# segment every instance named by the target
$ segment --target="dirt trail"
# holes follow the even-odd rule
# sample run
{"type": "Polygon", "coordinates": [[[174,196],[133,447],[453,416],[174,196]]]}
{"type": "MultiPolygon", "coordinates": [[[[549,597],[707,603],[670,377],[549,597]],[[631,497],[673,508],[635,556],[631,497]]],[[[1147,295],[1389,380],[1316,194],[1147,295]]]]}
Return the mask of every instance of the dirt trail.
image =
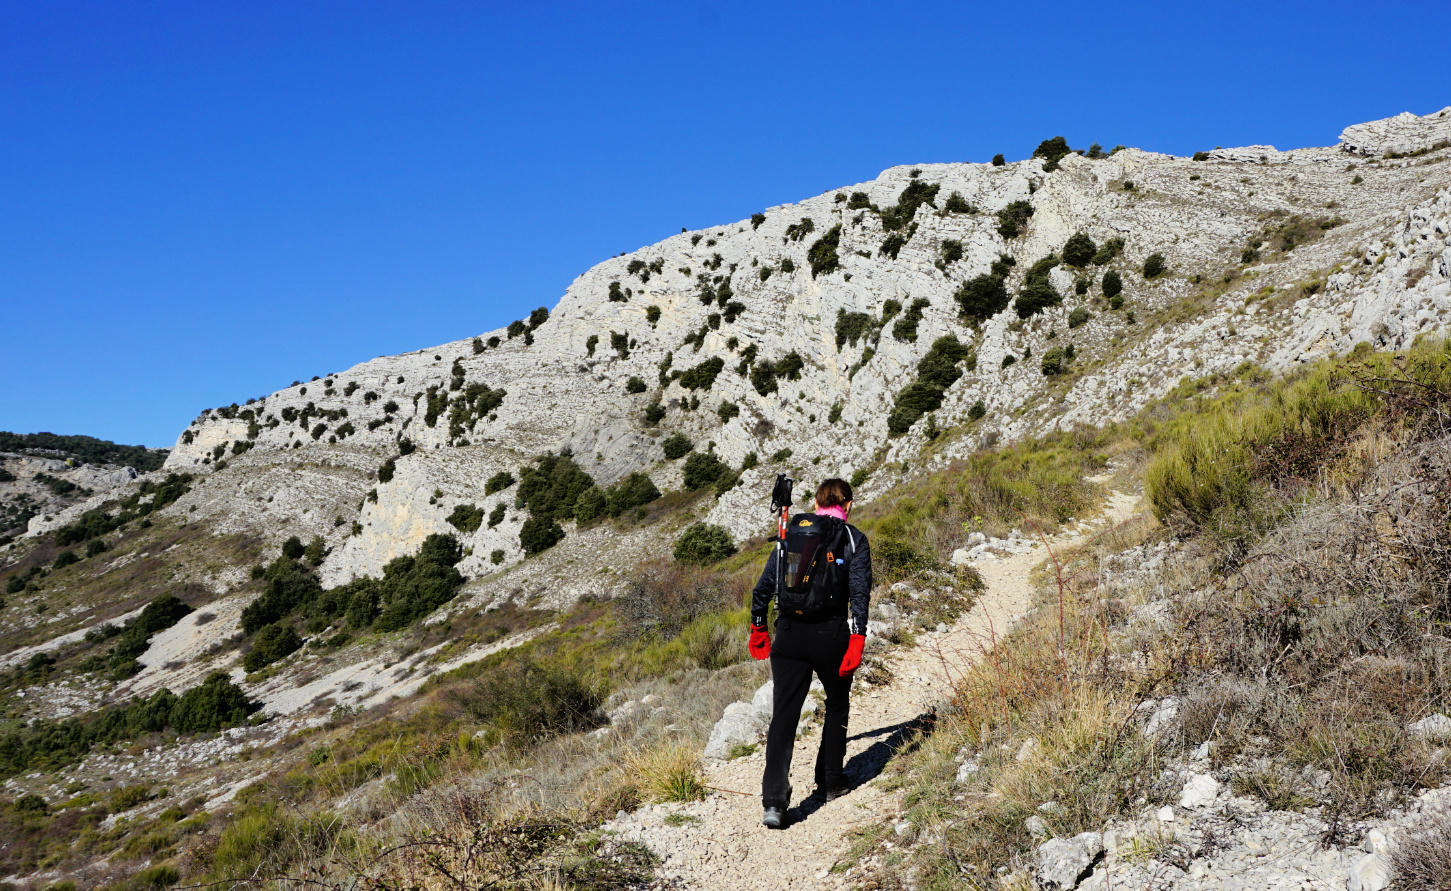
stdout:
{"type": "MultiPolygon", "coordinates": [[[[892,652],[887,659],[895,678],[882,688],[855,687],[852,699],[846,774],[856,789],[829,804],[810,798],[819,732],[808,733],[797,743],[792,764],[793,801],[788,829],[773,832],[760,825],[759,784],[764,761],[761,753],[713,766],[706,782],[717,791],[698,804],[648,807],[609,828],[645,843],[664,860],[658,874],[672,887],[757,891],[762,888],[796,889],[841,887],[849,880],[828,870],[847,851],[853,829],[897,818],[899,799],[875,781],[911,722],[948,694],[952,680],[1013,626],[1033,602],[1030,572],[1048,556],[1041,545],[1030,552],[975,563],[987,586],[974,608],[945,633],[921,633],[914,647],[892,652]]],[[[1090,530],[1086,524],[1076,531],[1049,540],[1054,549],[1075,546],[1105,528],[1130,518],[1138,507],[1139,497],[1114,492],[1090,530]]]]}

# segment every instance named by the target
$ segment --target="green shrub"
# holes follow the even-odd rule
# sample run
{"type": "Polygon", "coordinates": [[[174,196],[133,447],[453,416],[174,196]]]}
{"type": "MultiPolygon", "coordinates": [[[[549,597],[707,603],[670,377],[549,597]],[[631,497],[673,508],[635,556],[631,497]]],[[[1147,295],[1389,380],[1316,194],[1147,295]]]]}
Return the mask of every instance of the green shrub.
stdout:
{"type": "Polygon", "coordinates": [[[729,401],[723,401],[717,409],[717,414],[723,424],[740,415],[740,409],[737,404],[729,401]]]}
{"type": "Polygon", "coordinates": [[[1054,347],[1045,352],[1041,360],[1041,371],[1046,376],[1054,376],[1066,373],[1068,365],[1071,359],[1071,355],[1065,347],[1054,347]]]}
{"type": "Polygon", "coordinates": [[[681,386],[690,390],[702,390],[709,391],[712,387],[715,380],[724,367],[724,360],[719,357],[713,357],[683,372],[678,379],[681,386]]]}
{"type": "Polygon", "coordinates": [[[534,743],[557,735],[587,730],[602,721],[599,711],[602,701],[600,692],[575,669],[521,655],[492,666],[465,684],[450,688],[447,698],[474,720],[492,726],[513,743],[534,743]]]}
{"type": "Polygon", "coordinates": [[[1078,307],[1071,311],[1068,318],[1068,325],[1070,329],[1076,328],[1091,320],[1092,316],[1086,307],[1078,307]]]}
{"type": "Polygon", "coordinates": [[[781,262],[781,272],[788,274],[794,273],[796,267],[793,260],[790,258],[783,258],[781,262]]]}
{"type": "Polygon", "coordinates": [[[963,247],[961,241],[954,239],[944,239],[940,247],[941,261],[945,264],[949,264],[960,260],[964,254],[963,247]]]}
{"type": "Polygon", "coordinates": [[[859,468],[852,473],[850,480],[851,486],[856,489],[862,486],[870,477],[870,472],[865,468],[859,468]]]}
{"type": "Polygon", "coordinates": [[[682,457],[694,450],[694,444],[684,433],[676,432],[662,442],[662,449],[666,460],[674,460],[682,457]]]}
{"type": "Polygon", "coordinates": [[[764,223],[767,217],[762,213],[757,212],[752,214],[750,220],[753,230],[758,229],[760,225],[764,223]]]}
{"type": "Polygon", "coordinates": [[[642,415],[644,424],[650,427],[656,426],[666,415],[666,408],[657,400],[646,407],[642,415]]]}
{"type": "Polygon", "coordinates": [[[838,248],[842,227],[838,224],[829,230],[808,249],[807,258],[810,264],[813,277],[833,271],[839,268],[838,248]]]}
{"type": "Polygon", "coordinates": [[[1118,297],[1121,293],[1123,288],[1122,279],[1120,274],[1116,270],[1110,269],[1104,273],[1101,286],[1103,295],[1111,300],[1118,297]]]}
{"type": "Polygon", "coordinates": [[[522,468],[515,502],[521,507],[527,507],[533,516],[566,519],[572,518],[576,499],[581,493],[595,484],[593,478],[575,463],[569,450],[565,449],[556,456],[552,452],[537,459],[535,465],[522,468]]]}
{"type": "Polygon", "coordinates": [[[917,328],[923,316],[923,311],[931,304],[926,298],[916,298],[911,304],[901,318],[894,323],[892,331],[893,337],[898,341],[915,343],[917,338],[917,328]]]}
{"type": "Polygon", "coordinates": [[[525,334],[528,330],[527,324],[521,320],[515,320],[509,324],[506,334],[510,340],[520,335],[525,334]]]}
{"type": "Polygon", "coordinates": [[[488,527],[491,528],[498,526],[505,519],[506,511],[506,505],[502,502],[498,502],[490,512],[487,522],[488,527]]]}
{"type": "Polygon", "coordinates": [[[1028,318],[1050,307],[1060,305],[1063,299],[1052,286],[1048,278],[1045,276],[1028,280],[1020,290],[1015,302],[1016,313],[1021,318],[1028,318]]]}
{"type": "Polygon", "coordinates": [[[377,478],[379,482],[385,483],[389,482],[393,479],[396,469],[396,464],[395,459],[389,458],[382,463],[377,472],[377,478]]]}
{"type": "Polygon", "coordinates": [[[1192,155],[1192,160],[1197,161],[1207,161],[1210,157],[1208,152],[1204,151],[1197,151],[1192,155]]]}
{"type": "Polygon", "coordinates": [[[585,346],[586,344],[587,357],[593,357],[596,348],[600,339],[598,334],[592,334],[586,339],[585,346]]]}
{"type": "Polygon", "coordinates": [[[1067,265],[1080,268],[1086,266],[1093,261],[1098,249],[1090,237],[1081,232],[1075,234],[1068,239],[1062,251],[1062,262],[1067,265]]]}
{"type": "Polygon", "coordinates": [[[640,472],[633,472],[606,489],[606,511],[610,517],[618,517],[627,511],[650,504],[661,497],[661,493],[647,474],[640,472]]]}
{"type": "Polygon", "coordinates": [[[501,565],[505,558],[505,552],[501,549],[493,549],[490,554],[490,562],[494,565],[501,565]]]}
{"type": "Polygon", "coordinates": [[[773,463],[780,463],[785,461],[793,455],[793,450],[789,448],[783,448],[772,454],[771,459],[773,463]]]}
{"type": "Polygon", "coordinates": [[[991,161],[992,166],[1004,166],[1006,162],[1003,153],[995,154],[991,161]]]}
{"type": "Polygon", "coordinates": [[[628,359],[630,350],[628,333],[619,333],[612,331],[610,333],[610,340],[611,348],[615,350],[620,359],[628,359]]]}
{"type": "Polygon", "coordinates": [[[67,550],[59,553],[54,559],[52,563],[52,569],[61,569],[80,562],[80,559],[73,551],[67,550]]]}
{"type": "Polygon", "coordinates": [[[620,281],[612,281],[609,285],[607,297],[609,302],[627,302],[628,298],[621,288],[620,281]]]}
{"type": "Polygon", "coordinates": [[[1040,143],[1031,157],[1044,158],[1046,162],[1042,168],[1044,172],[1052,172],[1058,169],[1059,163],[1062,159],[1072,152],[1063,136],[1055,136],[1040,143]]]}
{"type": "Polygon", "coordinates": [[[580,525],[592,522],[605,514],[608,502],[604,490],[597,486],[594,486],[579,495],[576,503],[575,516],[580,525]]]}
{"type": "Polygon", "coordinates": [[[674,546],[673,555],[677,562],[695,565],[705,565],[715,563],[736,553],[736,548],[728,530],[718,525],[699,523],[695,523],[686,528],[674,546]]]}
{"type": "Polygon", "coordinates": [[[827,417],[827,424],[834,425],[840,420],[843,410],[843,405],[839,400],[832,405],[827,417]]]}
{"type": "Polygon", "coordinates": [[[977,212],[977,208],[972,205],[955,190],[949,196],[946,201],[943,209],[945,213],[954,214],[972,214],[977,212]]]}
{"type": "Polygon", "coordinates": [[[710,452],[692,452],[683,465],[683,484],[686,489],[692,491],[713,485],[725,474],[731,474],[731,468],[710,452]]]}
{"type": "Polygon", "coordinates": [[[1098,248],[1091,261],[1095,265],[1106,265],[1122,252],[1124,245],[1124,240],[1120,237],[1114,237],[1107,240],[1103,245],[1098,248]]]}
{"type": "Polygon", "coordinates": [[[531,331],[540,327],[543,323],[547,321],[550,315],[549,310],[545,307],[538,307],[530,313],[528,320],[528,327],[531,331]]]}
{"type": "Polygon", "coordinates": [[[625,385],[625,389],[627,393],[636,394],[646,392],[647,386],[643,380],[637,376],[630,376],[625,385]]]}
{"type": "Polygon", "coordinates": [[[893,232],[888,234],[880,246],[878,252],[882,255],[886,256],[893,260],[897,259],[901,249],[907,244],[910,236],[899,232],[893,232]]]}
{"type": "Polygon", "coordinates": [[[1152,279],[1158,277],[1166,271],[1165,259],[1161,253],[1155,252],[1146,259],[1143,268],[1143,274],[1146,279],[1152,279]]]}
{"type": "Polygon", "coordinates": [[[854,348],[858,341],[871,327],[873,320],[872,316],[859,312],[849,312],[839,308],[836,319],[835,326],[836,347],[839,351],[849,342],[854,348]]]}
{"type": "Polygon", "coordinates": [[[657,305],[652,305],[646,308],[646,319],[652,328],[656,326],[662,314],[661,308],[657,305]]]}
{"type": "Polygon", "coordinates": [[[517,481],[509,471],[501,470],[489,477],[485,484],[485,494],[490,495],[503,490],[514,484],[517,481]]]}
{"type": "Polygon", "coordinates": [[[974,324],[985,321],[1008,307],[1010,299],[1002,276],[991,274],[983,274],[965,282],[959,287],[954,296],[959,305],[963,317],[974,324]]]}
{"type": "Polygon", "coordinates": [[[470,535],[478,531],[484,520],[484,513],[483,509],[472,504],[458,504],[449,516],[447,522],[466,535],[470,535]]]}
{"type": "Polygon", "coordinates": [[[984,402],[979,399],[971,407],[968,414],[969,421],[975,422],[986,416],[987,410],[984,402]]]}
{"type": "Polygon", "coordinates": [[[550,517],[532,516],[522,525],[520,532],[520,544],[526,555],[532,556],[552,547],[565,537],[564,529],[550,517]]]}
{"type": "Polygon", "coordinates": [[[884,230],[890,231],[906,228],[911,224],[918,210],[922,205],[935,206],[935,198],[940,189],[940,184],[930,184],[922,180],[914,178],[904,189],[900,195],[896,204],[881,211],[881,219],[884,230]]]}
{"type": "Polygon", "coordinates": [[[1010,203],[1004,208],[998,212],[996,216],[999,224],[997,230],[1004,239],[1013,239],[1019,235],[1034,211],[1031,203],[1025,200],[1018,200],[1010,203]]]}
{"type": "Polygon", "coordinates": [[[888,422],[889,432],[895,436],[906,432],[924,415],[940,408],[946,390],[963,375],[957,365],[967,359],[972,365],[973,353],[951,334],[938,338],[917,365],[917,379],[897,394],[888,422]]]}
{"type": "Polygon", "coordinates": [[[244,657],[243,664],[246,671],[255,672],[272,663],[281,660],[302,647],[302,641],[296,630],[289,624],[279,622],[268,625],[258,631],[249,650],[244,657]]]}
{"type": "Polygon", "coordinates": [[[806,235],[812,233],[815,229],[814,221],[808,217],[802,217],[798,223],[788,225],[785,231],[785,238],[789,241],[798,242],[806,235]]]}

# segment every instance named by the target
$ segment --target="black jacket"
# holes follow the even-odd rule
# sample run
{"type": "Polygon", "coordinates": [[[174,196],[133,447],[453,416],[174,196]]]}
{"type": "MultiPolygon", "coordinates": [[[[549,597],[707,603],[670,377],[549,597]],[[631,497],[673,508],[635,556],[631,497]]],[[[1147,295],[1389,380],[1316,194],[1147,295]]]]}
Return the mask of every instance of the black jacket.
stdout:
{"type": "MultiPolygon", "coordinates": [[[[851,633],[865,635],[866,631],[873,579],[870,550],[868,539],[861,531],[848,524],[847,528],[852,538],[854,550],[848,550],[849,627],[851,633]]],[[[769,604],[776,594],[777,578],[776,567],[779,549],[773,548],[763,572],[753,591],[751,618],[752,626],[766,626],[769,604]]]]}

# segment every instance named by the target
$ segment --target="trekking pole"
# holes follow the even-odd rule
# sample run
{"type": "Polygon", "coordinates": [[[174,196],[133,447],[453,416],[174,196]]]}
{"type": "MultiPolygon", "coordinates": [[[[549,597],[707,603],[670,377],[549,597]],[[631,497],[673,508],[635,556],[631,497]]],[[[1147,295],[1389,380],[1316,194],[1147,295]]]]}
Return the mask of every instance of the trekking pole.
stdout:
{"type": "Polygon", "coordinates": [[[784,582],[785,539],[789,517],[789,508],[793,501],[792,490],[794,482],[787,474],[777,474],[771,497],[771,511],[777,515],[778,533],[776,543],[776,591],[778,602],[783,590],[784,582]]]}

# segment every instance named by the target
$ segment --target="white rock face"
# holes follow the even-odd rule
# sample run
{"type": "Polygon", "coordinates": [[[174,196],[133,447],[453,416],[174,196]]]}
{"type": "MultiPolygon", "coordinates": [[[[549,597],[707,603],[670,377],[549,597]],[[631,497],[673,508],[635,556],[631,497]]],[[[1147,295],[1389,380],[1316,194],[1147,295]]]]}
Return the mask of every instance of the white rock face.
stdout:
{"type": "Polygon", "coordinates": [[[1407,111],[1389,118],[1350,126],[1343,131],[1340,138],[1341,148],[1346,152],[1363,155],[1383,154],[1388,152],[1407,153],[1423,149],[1442,140],[1451,140],[1451,107],[1420,117],[1407,111]]]}
{"type": "MultiPolygon", "coordinates": [[[[486,493],[488,478],[565,448],[601,486],[642,471],[663,491],[682,488],[682,460],[666,461],[659,441],[677,431],[737,469],[753,453],[758,464],[719,499],[703,499],[689,518],[723,525],[739,540],[770,531],[767,494],[775,472],[790,472],[808,488],[825,476],[863,474],[860,503],[991,443],[1129,417],[1188,377],[1231,372],[1246,361],[1279,371],[1365,343],[1395,349],[1451,320],[1451,165],[1388,161],[1359,168],[1360,184],[1345,169],[1346,152],[1430,147],[1445,137],[1451,114],[1404,116],[1348,128],[1341,146],[1278,151],[1266,146],[1219,150],[1204,162],[1130,149],[1098,161],[1070,154],[1052,174],[1038,161],[891,167],[872,180],[764,211],[764,222],[743,221],[678,235],[594,266],[571,284],[545,320],[392,357],[382,357],[284,389],[252,403],[207,411],[182,432],[165,470],[200,473],[193,492],[166,510],[277,546],[290,535],[322,537],[331,551],[322,571],[326,584],[372,574],[434,533],[458,534],[470,554],[459,568],[474,581],[467,603],[496,604],[513,597],[565,606],[572,597],[613,592],[617,569],[670,551],[670,536],[564,526],[565,541],[540,557],[523,562],[518,533],[529,512],[515,505],[517,487],[486,493]],[[1005,287],[1015,295],[1028,269],[1081,232],[1098,244],[1122,237],[1123,253],[1103,265],[1051,269],[1048,277],[1063,302],[1025,321],[1007,307],[974,327],[963,323],[955,294],[1005,254],[1014,258],[1005,287]],[[957,431],[926,454],[928,418],[895,437],[888,426],[896,396],[917,377],[917,363],[942,336],[954,336],[974,354],[931,417],[937,429],[957,431]],[[1250,260],[1242,254],[1274,219],[1323,220],[1323,235],[1280,251],[1268,240],[1250,260]],[[905,228],[889,232],[869,205],[892,207],[914,182],[937,188],[905,228]],[[491,514],[502,504],[502,522],[463,534],[448,519],[462,505],[491,514]],[[1017,200],[1034,210],[1019,237],[1004,239],[995,214],[1017,200]],[[838,226],[837,268],[813,273],[807,252],[838,226]],[[1040,361],[1049,348],[1074,345],[1069,376],[1045,378],[1040,361]],[[1111,267],[1124,279],[1123,308],[1113,310],[1102,294],[1102,274],[1111,267]],[[800,359],[799,372],[765,376],[765,362],[800,359]],[[1145,280],[1144,260],[1161,253],[1169,273],[1145,280]],[[657,398],[667,413],[653,428],[642,417],[657,398]],[[953,192],[976,212],[946,212],[953,192]],[[881,250],[890,235],[906,237],[894,256],[881,250]],[[379,468],[395,458],[393,478],[379,481],[379,468]],[[950,242],[960,245],[961,259],[943,259],[950,242]]],[[[994,559],[1000,543],[967,541],[954,562],[994,559]]]]}
{"type": "Polygon", "coordinates": [[[1412,735],[1434,739],[1446,739],[1451,738],[1451,718],[1437,712],[1408,726],[1408,730],[1412,735]]]}
{"type": "Polygon", "coordinates": [[[1349,868],[1346,883],[1347,891],[1382,891],[1389,886],[1392,875],[1389,859],[1381,854],[1369,854],[1359,860],[1349,868]]]}

